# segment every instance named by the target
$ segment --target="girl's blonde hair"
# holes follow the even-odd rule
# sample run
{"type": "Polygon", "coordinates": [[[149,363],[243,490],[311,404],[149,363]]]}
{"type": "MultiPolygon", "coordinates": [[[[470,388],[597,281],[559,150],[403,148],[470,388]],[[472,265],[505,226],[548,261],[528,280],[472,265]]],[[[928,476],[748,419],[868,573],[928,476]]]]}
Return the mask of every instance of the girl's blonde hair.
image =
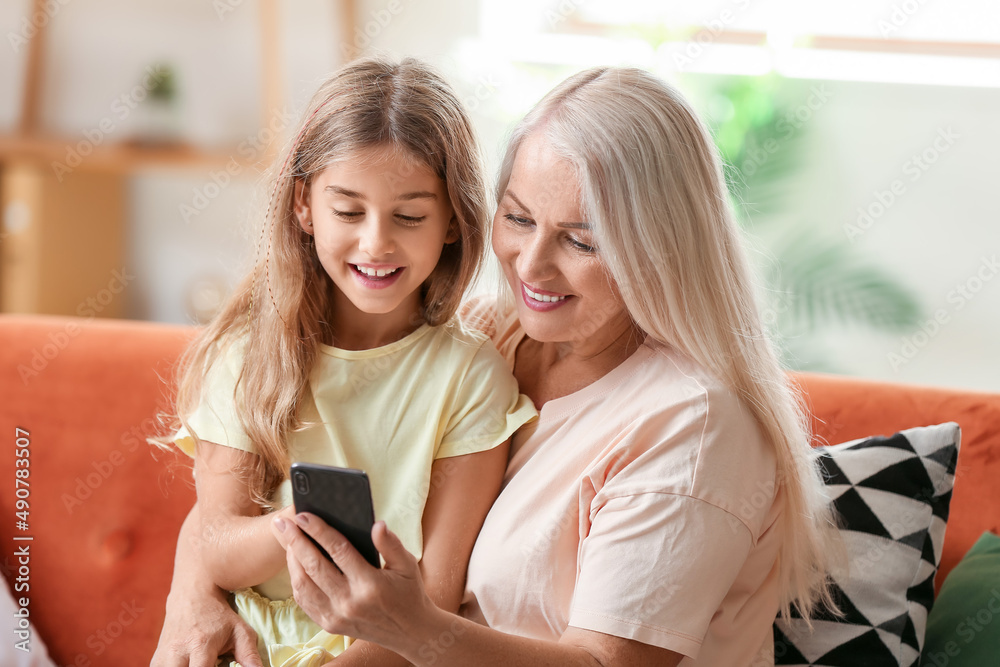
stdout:
{"type": "Polygon", "coordinates": [[[831,603],[826,581],[828,528],[834,523],[809,443],[809,429],[803,411],[763,329],[752,288],[752,279],[729,201],[720,159],[708,132],[680,93],[649,73],[634,68],[595,68],[576,74],[548,93],[514,129],[501,168],[496,197],[504,197],[518,149],[529,134],[538,133],[577,170],[584,214],[593,227],[597,247],[635,323],[649,336],[686,354],[734,389],[753,413],[765,439],[775,447],[778,463],[776,493],[784,494],[783,541],[779,557],[782,609],[786,616],[793,604],[806,618],[817,602],[831,603]]]}
{"type": "MultiPolygon", "coordinates": [[[[254,270],[243,279],[216,317],[187,349],[180,362],[176,409],[170,428],[177,429],[201,402],[205,376],[214,363],[222,363],[226,348],[239,339],[244,348],[233,401],[246,433],[258,453],[242,472],[257,503],[268,507],[273,490],[285,479],[290,464],[287,443],[289,434],[306,426],[297,412],[320,342],[332,340],[332,281],[319,262],[312,236],[301,229],[293,210],[295,185],[301,181],[307,189],[315,177],[333,163],[358,156],[358,151],[389,149],[431,169],[443,180],[453,209],[458,240],[444,247],[437,266],[422,287],[421,321],[437,326],[452,317],[481,264],[488,215],[481,157],[469,118],[452,88],[428,66],[412,58],[396,63],[376,58],[353,61],[324,82],[309,104],[294,140],[278,160],[270,203],[260,217],[260,245],[254,270]]],[[[163,437],[156,444],[171,447],[170,437],[163,437]]],[[[386,175],[404,181],[408,172],[386,175]]]]}

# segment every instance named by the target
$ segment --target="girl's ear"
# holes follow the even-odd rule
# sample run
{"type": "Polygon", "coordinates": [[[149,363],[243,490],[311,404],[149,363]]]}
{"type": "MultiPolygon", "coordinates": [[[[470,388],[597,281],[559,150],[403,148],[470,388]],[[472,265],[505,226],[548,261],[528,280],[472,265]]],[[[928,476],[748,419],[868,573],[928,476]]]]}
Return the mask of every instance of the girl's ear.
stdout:
{"type": "Polygon", "coordinates": [[[459,240],[460,236],[459,224],[457,218],[457,216],[453,215],[450,221],[444,244],[450,244],[459,240]]]}
{"type": "Polygon", "coordinates": [[[302,229],[308,234],[313,234],[313,225],[311,215],[311,210],[308,203],[308,189],[305,184],[304,180],[297,180],[294,186],[293,209],[295,215],[302,229]]]}

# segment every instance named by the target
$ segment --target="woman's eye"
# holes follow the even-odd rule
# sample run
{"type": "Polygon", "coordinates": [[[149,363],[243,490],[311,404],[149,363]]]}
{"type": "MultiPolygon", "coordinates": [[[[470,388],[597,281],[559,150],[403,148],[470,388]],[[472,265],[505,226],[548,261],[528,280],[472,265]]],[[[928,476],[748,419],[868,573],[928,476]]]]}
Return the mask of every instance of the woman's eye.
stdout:
{"type": "Polygon", "coordinates": [[[395,215],[402,225],[415,226],[420,224],[424,219],[425,221],[426,216],[410,216],[399,214],[395,215]]]}
{"type": "Polygon", "coordinates": [[[585,253],[592,253],[596,251],[595,247],[584,243],[572,237],[568,237],[569,243],[576,249],[581,251],[585,253]]]}
{"type": "Polygon", "coordinates": [[[511,222],[516,225],[523,226],[527,226],[531,224],[531,222],[529,219],[515,215],[511,213],[507,213],[504,217],[511,222]]]}
{"type": "Polygon", "coordinates": [[[334,215],[340,218],[347,220],[352,220],[364,214],[363,212],[357,211],[341,211],[333,208],[334,215]]]}

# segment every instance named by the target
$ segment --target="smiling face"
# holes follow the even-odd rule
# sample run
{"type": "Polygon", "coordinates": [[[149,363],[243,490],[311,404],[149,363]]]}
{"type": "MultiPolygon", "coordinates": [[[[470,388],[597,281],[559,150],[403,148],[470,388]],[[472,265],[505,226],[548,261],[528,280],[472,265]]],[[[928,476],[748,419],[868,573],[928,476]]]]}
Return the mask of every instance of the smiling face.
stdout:
{"type": "Polygon", "coordinates": [[[515,296],[520,322],[528,336],[539,342],[570,343],[584,352],[593,349],[599,350],[620,336],[634,329],[621,298],[594,245],[594,235],[581,210],[579,183],[572,165],[553,151],[545,138],[536,133],[525,138],[518,150],[507,186],[498,207],[493,226],[493,248],[515,296]]]}
{"type": "Polygon", "coordinates": [[[436,267],[444,245],[457,239],[452,210],[443,180],[429,168],[388,147],[360,151],[330,166],[314,177],[308,190],[300,183],[296,185],[295,213],[303,230],[313,235],[319,260],[335,285],[334,310],[335,328],[360,321],[390,337],[397,328],[400,334],[411,328],[421,308],[420,287],[436,267]]]}

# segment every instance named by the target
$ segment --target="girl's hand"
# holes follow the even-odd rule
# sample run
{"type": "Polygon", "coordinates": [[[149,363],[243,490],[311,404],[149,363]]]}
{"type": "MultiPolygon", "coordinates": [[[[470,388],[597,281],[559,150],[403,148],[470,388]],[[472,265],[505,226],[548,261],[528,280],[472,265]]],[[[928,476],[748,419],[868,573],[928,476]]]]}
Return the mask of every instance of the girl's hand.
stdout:
{"type": "Polygon", "coordinates": [[[270,515],[271,519],[270,527],[272,533],[282,547],[286,549],[287,538],[284,534],[276,529],[276,524],[279,519],[283,520],[286,524],[294,522],[295,510],[294,505],[290,505],[280,510],[275,512],[270,515]]]}
{"type": "Polygon", "coordinates": [[[380,520],[372,529],[372,538],[386,565],[381,569],[373,568],[342,535],[313,514],[295,514],[293,522],[277,517],[272,524],[279,540],[286,549],[287,561],[295,599],[305,612],[328,632],[371,641],[402,654],[420,640],[414,640],[421,621],[430,617],[436,608],[425,592],[417,561],[380,520]],[[337,566],[327,561],[305,536],[303,531],[314,538],[332,557],[337,566]]]}

